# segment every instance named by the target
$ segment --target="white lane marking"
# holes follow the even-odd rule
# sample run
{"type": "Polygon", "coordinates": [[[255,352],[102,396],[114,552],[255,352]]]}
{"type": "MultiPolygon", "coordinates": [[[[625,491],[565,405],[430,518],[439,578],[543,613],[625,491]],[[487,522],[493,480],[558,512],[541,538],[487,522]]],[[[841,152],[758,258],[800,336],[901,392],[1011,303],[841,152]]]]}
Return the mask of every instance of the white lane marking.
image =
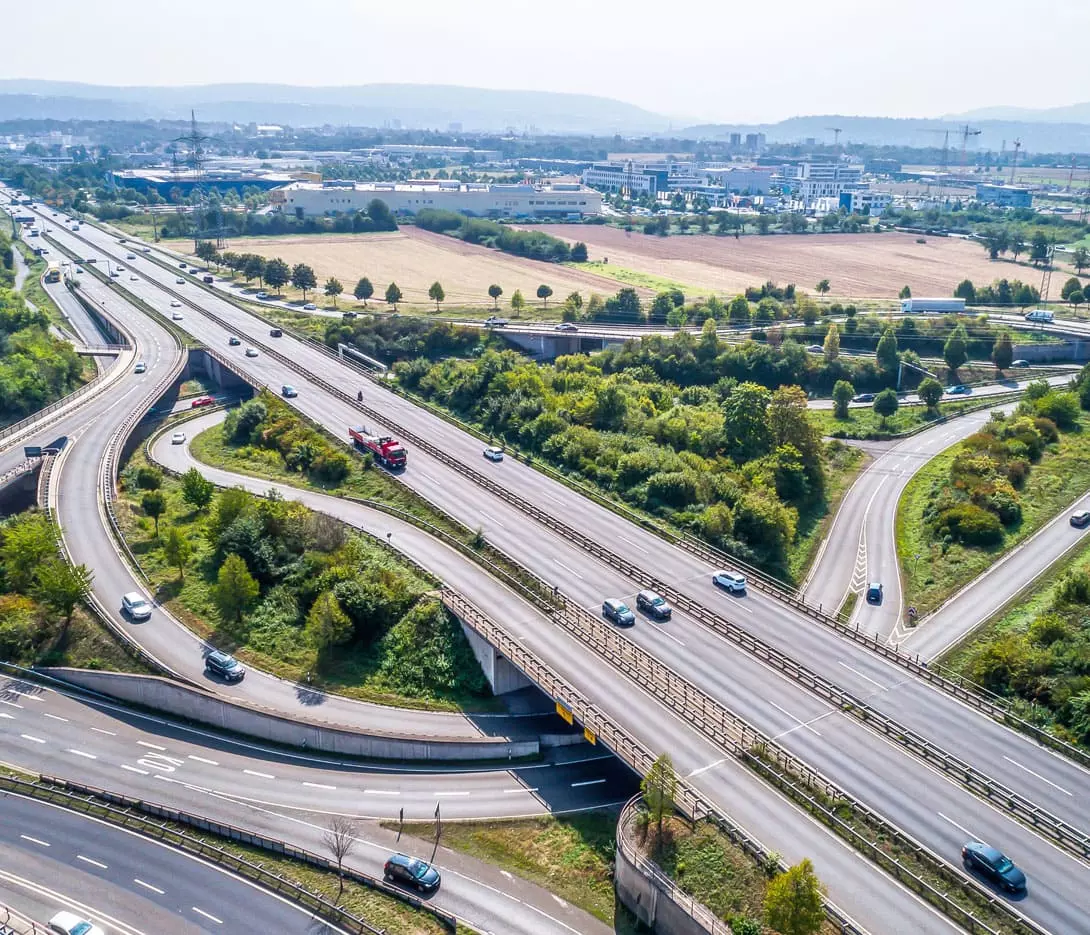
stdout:
{"type": "Polygon", "coordinates": [[[14,719],[14,716],[10,715],[5,712],[0,712],[0,719],[14,719]]]}
{"type": "Polygon", "coordinates": [[[795,722],[796,724],[810,731],[819,737],[823,735],[818,731],[806,722],[798,718],[782,707],[774,702],[770,701],[768,703],[795,722]]]}
{"type": "Polygon", "coordinates": [[[97,867],[104,870],[109,868],[106,864],[85,856],[77,854],[77,859],[97,867]]]}
{"type": "Polygon", "coordinates": [[[594,785],[602,784],[606,782],[605,777],[600,779],[570,783],[572,788],[576,788],[594,785]]]}
{"type": "Polygon", "coordinates": [[[686,644],[678,638],[674,636],[664,628],[656,628],[656,632],[660,635],[665,637],[675,642],[679,645],[684,648],[686,644]]]}
{"type": "Polygon", "coordinates": [[[51,845],[47,842],[24,834],[20,834],[20,838],[35,844],[45,847],[50,847],[51,845]]]}
{"type": "Polygon", "coordinates": [[[165,891],[138,878],[134,878],[133,882],[147,889],[155,892],[161,895],[165,895],[165,891]]]}
{"type": "Polygon", "coordinates": [[[685,778],[691,778],[699,775],[720,765],[726,761],[726,758],[721,758],[703,767],[697,768],[691,771],[685,778]]]}
{"type": "Polygon", "coordinates": [[[939,817],[967,835],[968,835],[970,839],[986,844],[984,840],[973,833],[963,826],[959,824],[940,812],[936,812],[939,817]]]}
{"type": "Polygon", "coordinates": [[[116,733],[111,731],[95,727],[91,727],[92,732],[93,731],[111,736],[116,736],[116,733]]]}
{"type": "Polygon", "coordinates": [[[71,748],[66,751],[74,755],[90,759],[97,759],[97,755],[74,749],[71,748]]]}
{"type": "Polygon", "coordinates": [[[553,560],[556,564],[569,573],[573,575],[580,580],[584,580],[582,575],[572,569],[559,560],[554,558],[553,560]]]}
{"type": "Polygon", "coordinates": [[[396,796],[400,794],[399,791],[389,790],[365,789],[364,788],[363,793],[373,795],[385,795],[396,796]]]}
{"type": "Polygon", "coordinates": [[[142,775],[149,775],[148,771],[140,769],[136,767],[126,764],[121,764],[121,768],[125,770],[130,771],[142,775]]]}
{"type": "Polygon", "coordinates": [[[1003,758],[1012,764],[1028,773],[1038,779],[1055,788],[1068,796],[1072,796],[1072,793],[1038,773],[1013,759],[1008,756],[1004,755],[1003,758]]]}
{"type": "Polygon", "coordinates": [[[618,538],[624,541],[642,553],[649,554],[647,550],[642,547],[632,540],[625,536],[617,533],[618,538]]]}
{"type": "Polygon", "coordinates": [[[24,734],[19,735],[24,739],[33,742],[41,744],[45,744],[47,741],[32,735],[24,734]]]}
{"type": "Polygon", "coordinates": [[[502,790],[504,794],[514,794],[522,792],[530,793],[534,793],[538,791],[538,787],[524,788],[520,787],[518,788],[502,790]]]}
{"type": "Polygon", "coordinates": [[[554,900],[564,908],[568,908],[568,904],[564,900],[558,896],[552,893],[550,894],[554,900]]]}
{"type": "Polygon", "coordinates": [[[44,711],[43,715],[44,717],[63,722],[68,722],[68,719],[60,716],[58,716],[44,711]]]}
{"type": "Polygon", "coordinates": [[[335,791],[336,786],[304,781],[302,784],[307,787],[335,791]]]}
{"type": "Polygon", "coordinates": [[[18,689],[8,689],[23,699],[38,702],[44,701],[41,697],[17,690],[18,689]]]}
{"type": "Polygon", "coordinates": [[[447,792],[436,792],[432,794],[438,797],[467,796],[471,795],[469,791],[449,791],[447,792]]]}
{"type": "Polygon", "coordinates": [[[551,494],[544,491],[540,491],[541,495],[559,504],[563,504],[564,501],[557,497],[551,494]]]}
{"type": "Polygon", "coordinates": [[[479,511],[480,515],[490,522],[502,529],[502,528],[506,528],[505,525],[485,511],[479,511]]]}
{"type": "Polygon", "coordinates": [[[269,779],[275,779],[275,776],[268,774],[251,770],[249,769],[245,769],[242,771],[246,774],[262,778],[269,779]]]}
{"type": "Polygon", "coordinates": [[[4,699],[0,699],[0,703],[21,709],[23,706],[11,701],[4,699]]]}
{"type": "Polygon", "coordinates": [[[217,918],[214,916],[195,906],[191,907],[193,911],[218,924],[223,924],[222,920],[217,918]]]}
{"type": "Polygon", "coordinates": [[[162,746],[145,741],[139,740],[135,742],[139,745],[156,750],[160,751],[164,751],[168,748],[162,746]]]}
{"type": "Polygon", "coordinates": [[[188,755],[188,759],[203,763],[209,765],[217,766],[220,764],[216,761],[195,755],[188,755]]]}
{"type": "Polygon", "coordinates": [[[838,664],[879,688],[886,691],[888,687],[867,676],[853,667],[838,659],[838,664]]]}

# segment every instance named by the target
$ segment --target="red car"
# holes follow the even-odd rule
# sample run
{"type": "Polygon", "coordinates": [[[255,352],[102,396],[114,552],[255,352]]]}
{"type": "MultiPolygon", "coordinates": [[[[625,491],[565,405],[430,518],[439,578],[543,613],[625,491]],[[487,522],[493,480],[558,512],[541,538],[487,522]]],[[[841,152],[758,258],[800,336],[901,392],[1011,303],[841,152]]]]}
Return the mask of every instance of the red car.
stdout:
{"type": "Polygon", "coordinates": [[[207,395],[196,398],[192,401],[191,406],[192,408],[196,408],[213,405],[215,402],[214,397],[207,395]]]}

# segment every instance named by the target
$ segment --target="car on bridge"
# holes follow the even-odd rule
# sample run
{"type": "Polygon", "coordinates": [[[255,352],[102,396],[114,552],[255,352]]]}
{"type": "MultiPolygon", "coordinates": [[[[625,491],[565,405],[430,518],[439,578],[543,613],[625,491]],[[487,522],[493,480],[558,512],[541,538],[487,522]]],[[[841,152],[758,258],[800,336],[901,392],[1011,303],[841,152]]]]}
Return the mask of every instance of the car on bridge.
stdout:
{"type": "Polygon", "coordinates": [[[644,590],[637,593],[636,604],[638,609],[660,621],[672,618],[672,608],[661,596],[651,590],[644,590]]]}
{"type": "Polygon", "coordinates": [[[967,869],[975,870],[992,882],[1011,893],[1022,893],[1026,888],[1026,876],[1012,861],[996,848],[977,841],[969,841],[962,847],[962,859],[967,869]]]}
{"type": "Polygon", "coordinates": [[[302,306],[304,310],[311,311],[317,310],[317,307],[315,303],[306,303],[302,306]]]}
{"type": "Polygon", "coordinates": [[[131,253],[127,253],[126,258],[127,260],[131,260],[136,259],[136,258],[135,254],[131,253]]]}
{"type": "Polygon", "coordinates": [[[1010,366],[1013,368],[1027,368],[1030,366],[1030,362],[1027,360],[1021,359],[1017,359],[1012,361],[1010,366]]]}
{"type": "Polygon", "coordinates": [[[242,343],[239,338],[235,336],[230,336],[228,340],[229,346],[238,346],[242,343]]]}
{"type": "Polygon", "coordinates": [[[66,911],[62,911],[55,914],[49,921],[49,931],[58,935],[105,935],[103,929],[73,913],[66,911]]]}
{"type": "Polygon", "coordinates": [[[564,322],[555,326],[554,325],[554,330],[560,332],[578,332],[578,328],[573,322],[564,322]]]}
{"type": "Polygon", "coordinates": [[[134,369],[134,373],[145,373],[147,369],[146,363],[143,361],[138,361],[135,365],[134,369]]]}
{"type": "Polygon", "coordinates": [[[744,575],[736,572],[720,570],[714,573],[712,577],[713,584],[726,590],[731,593],[741,593],[745,592],[747,585],[747,581],[744,575]]]}
{"type": "Polygon", "coordinates": [[[298,392],[294,386],[286,384],[282,386],[282,395],[286,398],[293,398],[298,396],[298,392]]]}
{"type": "Polygon", "coordinates": [[[214,397],[210,395],[204,395],[194,399],[191,404],[191,408],[198,408],[215,405],[215,401],[214,397]]]}
{"type": "Polygon", "coordinates": [[[185,279],[181,277],[177,277],[175,281],[176,284],[183,284],[185,283],[185,279]]]}
{"type": "Polygon", "coordinates": [[[484,457],[489,460],[495,462],[499,462],[503,460],[504,454],[502,448],[495,446],[489,446],[483,450],[484,457]]]}
{"type": "Polygon", "coordinates": [[[393,855],[385,862],[383,874],[385,879],[406,886],[411,886],[423,892],[433,892],[440,886],[441,878],[439,871],[434,867],[426,862],[403,854],[398,853],[393,855]]]}
{"type": "Polygon", "coordinates": [[[852,398],[852,402],[861,403],[873,402],[875,399],[875,394],[871,393],[861,393],[856,395],[852,398]]]}
{"type": "Polygon", "coordinates": [[[944,389],[944,393],[947,395],[966,395],[971,393],[971,389],[968,385],[961,384],[949,386],[944,389]]]}
{"type": "Polygon", "coordinates": [[[635,615],[622,600],[611,598],[605,600],[602,608],[602,612],[605,617],[620,626],[631,626],[635,624],[636,620],[635,615]]]}
{"type": "Polygon", "coordinates": [[[255,348],[251,347],[247,347],[245,351],[245,356],[249,358],[254,358],[258,357],[258,352],[255,348]]]}
{"type": "Polygon", "coordinates": [[[122,596],[121,604],[123,613],[134,620],[145,620],[149,619],[152,613],[152,605],[143,595],[138,592],[129,592],[122,596]]]}

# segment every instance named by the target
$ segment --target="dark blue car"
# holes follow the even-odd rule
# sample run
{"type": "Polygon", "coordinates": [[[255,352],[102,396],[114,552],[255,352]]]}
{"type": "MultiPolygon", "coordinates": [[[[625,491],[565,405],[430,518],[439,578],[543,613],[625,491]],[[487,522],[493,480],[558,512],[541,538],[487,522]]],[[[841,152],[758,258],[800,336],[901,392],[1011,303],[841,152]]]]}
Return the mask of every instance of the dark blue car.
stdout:
{"type": "Polygon", "coordinates": [[[971,841],[962,846],[962,856],[965,866],[980,873],[994,883],[1011,893],[1022,893],[1026,888],[1026,878],[1024,873],[1014,865],[1012,861],[996,848],[979,842],[971,841]]]}

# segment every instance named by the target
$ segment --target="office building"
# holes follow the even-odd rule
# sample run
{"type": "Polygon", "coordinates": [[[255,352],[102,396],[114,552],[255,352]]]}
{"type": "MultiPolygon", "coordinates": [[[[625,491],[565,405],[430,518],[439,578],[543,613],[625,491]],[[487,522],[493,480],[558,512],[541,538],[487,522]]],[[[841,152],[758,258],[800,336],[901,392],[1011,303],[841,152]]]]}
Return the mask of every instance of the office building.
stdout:
{"type": "Polygon", "coordinates": [[[978,184],[976,188],[976,200],[982,203],[1002,207],[1032,207],[1032,193],[1030,189],[1008,185],[978,184]]]}

